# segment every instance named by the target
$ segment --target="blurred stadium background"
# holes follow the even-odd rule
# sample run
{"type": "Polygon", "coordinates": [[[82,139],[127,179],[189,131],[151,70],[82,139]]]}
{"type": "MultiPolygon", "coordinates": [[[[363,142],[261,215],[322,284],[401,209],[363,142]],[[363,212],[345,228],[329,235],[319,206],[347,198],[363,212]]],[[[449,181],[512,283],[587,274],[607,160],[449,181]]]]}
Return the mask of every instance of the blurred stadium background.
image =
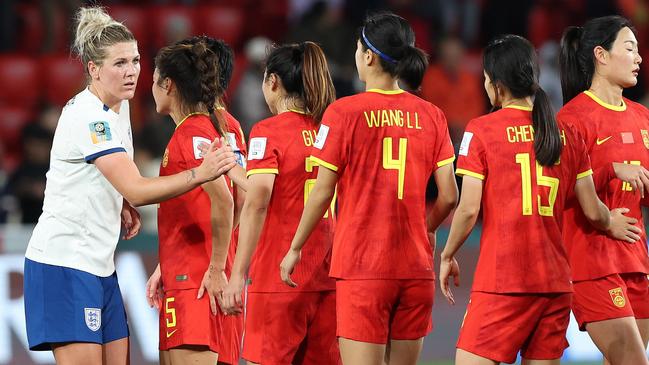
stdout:
{"type": "MultiPolygon", "coordinates": [[[[23,0],[0,0],[0,365],[54,363],[51,353],[28,353],[26,344],[22,298],[22,276],[23,254],[33,226],[40,215],[52,137],[62,105],[84,87],[85,80],[81,64],[70,55],[69,46],[73,31],[73,14],[79,6],[97,3],[106,7],[114,18],[125,23],[136,36],[143,59],[137,94],[131,104],[137,163],[144,175],[156,176],[162,154],[173,129],[172,121],[155,113],[151,91],[153,58],[160,47],[191,35],[204,34],[223,39],[236,50],[235,73],[226,97],[228,108],[240,121],[247,134],[254,123],[269,115],[260,88],[263,71],[261,63],[269,44],[307,40],[319,42],[327,54],[338,97],[358,92],[363,86],[357,81],[353,58],[356,27],[369,11],[390,10],[409,20],[417,35],[417,45],[429,53],[431,62],[419,95],[444,109],[452,138],[457,148],[467,121],[489,110],[482,87],[481,48],[490,38],[503,33],[526,35],[538,49],[542,67],[541,83],[558,109],[562,103],[557,61],[558,43],[562,30],[569,25],[579,25],[589,18],[612,14],[621,14],[631,19],[637,28],[641,54],[649,61],[649,0],[213,0],[143,0],[139,1],[23,0]]],[[[127,306],[132,337],[132,364],[157,364],[157,313],[145,304],[144,285],[157,260],[156,207],[141,208],[144,230],[135,240],[120,243],[116,258],[122,289],[127,306]]],[[[462,286],[456,290],[457,305],[449,306],[438,292],[434,312],[435,330],[425,341],[421,364],[451,364],[458,331],[468,299],[473,267],[477,259],[479,232],[477,228],[461,252],[462,286]]],[[[587,336],[578,332],[572,322],[569,332],[570,347],[564,357],[565,363],[582,364],[599,363],[598,353],[587,336]]],[[[649,72],[642,66],[638,86],[625,92],[626,97],[649,105],[649,72]]],[[[446,223],[438,235],[438,247],[444,244],[449,229],[446,223]]]]}

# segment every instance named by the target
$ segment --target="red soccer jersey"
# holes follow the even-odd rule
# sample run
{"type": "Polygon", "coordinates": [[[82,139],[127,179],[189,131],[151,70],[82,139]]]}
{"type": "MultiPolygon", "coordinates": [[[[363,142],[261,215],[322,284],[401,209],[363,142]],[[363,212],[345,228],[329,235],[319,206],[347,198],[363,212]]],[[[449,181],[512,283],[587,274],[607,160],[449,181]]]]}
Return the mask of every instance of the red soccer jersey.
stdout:
{"type": "MultiPolygon", "coordinates": [[[[602,183],[599,178],[597,188],[599,197],[610,209],[624,207],[631,209],[627,216],[638,219],[638,226],[642,229],[641,240],[631,244],[612,239],[590,226],[579,207],[572,205],[565,213],[566,224],[563,236],[567,246],[574,281],[594,279],[616,273],[627,273],[632,272],[649,273],[649,263],[642,214],[640,207],[640,196],[627,184],[615,178],[602,183]]],[[[589,92],[584,92],[575,97],[560,110],[558,119],[568,124],[572,124],[584,140],[590,156],[595,174],[613,162],[637,164],[649,167],[649,112],[641,105],[625,99],[623,106],[613,106],[605,103],[589,92]]]]}
{"type": "Polygon", "coordinates": [[[317,170],[309,159],[311,148],[315,139],[317,126],[311,118],[293,111],[289,111],[259,122],[253,127],[250,137],[250,146],[248,158],[248,176],[256,174],[276,174],[271,198],[257,248],[253,256],[250,272],[251,283],[247,290],[251,292],[282,292],[335,290],[335,282],[328,275],[333,235],[334,221],[330,210],[315,228],[301,254],[301,260],[291,277],[300,285],[296,288],[290,288],[281,281],[279,270],[280,263],[288,249],[301,217],[308,194],[313,186],[317,175],[317,170]]]}
{"type": "MultiPolygon", "coordinates": [[[[198,288],[205,272],[209,265],[212,244],[211,213],[211,202],[208,195],[200,186],[188,192],[159,204],[158,215],[159,259],[164,290],[198,288]]],[[[189,116],[177,126],[164,154],[160,170],[160,176],[169,176],[199,166],[202,162],[199,147],[201,143],[210,143],[218,136],[207,114],[194,114],[189,116]]]]}
{"type": "Polygon", "coordinates": [[[446,121],[441,109],[403,90],[393,91],[371,90],[354,96],[340,99],[329,106],[324,115],[313,151],[313,158],[317,162],[339,174],[338,188],[339,208],[330,276],[344,279],[434,279],[432,249],[427,237],[425,218],[425,197],[426,185],[434,170],[455,160],[446,121]]]}
{"type": "Polygon", "coordinates": [[[478,263],[476,268],[472,290],[496,293],[543,293],[572,291],[569,262],[562,240],[561,231],[565,201],[573,195],[576,179],[593,174],[583,142],[573,129],[560,125],[563,146],[559,164],[549,167],[538,164],[534,153],[531,109],[509,107],[472,120],[467,126],[459,153],[457,174],[471,176],[483,180],[482,206],[483,212],[483,225],[478,263]]]}

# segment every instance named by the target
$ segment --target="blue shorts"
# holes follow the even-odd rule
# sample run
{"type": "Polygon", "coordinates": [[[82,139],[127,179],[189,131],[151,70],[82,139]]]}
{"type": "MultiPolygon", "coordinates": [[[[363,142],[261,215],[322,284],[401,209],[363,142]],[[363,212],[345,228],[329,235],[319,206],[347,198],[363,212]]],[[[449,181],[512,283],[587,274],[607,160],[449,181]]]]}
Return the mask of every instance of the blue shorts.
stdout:
{"type": "Polygon", "coordinates": [[[30,350],[37,351],[51,350],[51,344],[82,342],[103,344],[129,336],[126,314],[115,272],[110,277],[101,277],[75,269],[45,264],[26,259],[24,270],[24,299],[27,334],[30,350]]]}

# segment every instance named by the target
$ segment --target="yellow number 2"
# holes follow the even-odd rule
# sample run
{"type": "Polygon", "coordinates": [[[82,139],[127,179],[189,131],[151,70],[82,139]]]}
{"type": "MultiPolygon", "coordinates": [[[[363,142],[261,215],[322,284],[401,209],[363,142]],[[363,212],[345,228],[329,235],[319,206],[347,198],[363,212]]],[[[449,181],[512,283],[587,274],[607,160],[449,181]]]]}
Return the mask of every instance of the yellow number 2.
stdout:
{"type": "MultiPolygon", "coordinates": [[[[557,178],[543,175],[543,166],[536,161],[535,160],[536,170],[536,185],[547,187],[550,189],[548,196],[548,205],[544,206],[541,201],[541,196],[537,194],[538,213],[542,216],[553,216],[553,209],[557,196],[559,184],[559,179],[557,178]]],[[[532,215],[532,194],[531,171],[530,153],[520,153],[516,155],[516,163],[520,164],[522,185],[522,215],[532,215]]]]}
{"type": "MultiPolygon", "coordinates": [[[[312,189],[316,184],[316,179],[306,179],[304,186],[304,202],[305,206],[312,189]]],[[[309,173],[313,172],[313,168],[319,164],[313,160],[308,156],[305,161],[305,171],[309,173]]],[[[330,209],[333,214],[335,208],[336,198],[336,191],[330,205],[330,209]]],[[[324,218],[329,218],[329,208],[325,213],[324,218]]]]}
{"type": "Polygon", "coordinates": [[[398,199],[402,200],[403,198],[406,165],[407,145],[407,138],[399,138],[398,160],[393,158],[393,140],[390,136],[383,139],[383,168],[387,170],[398,170],[398,199]]]}

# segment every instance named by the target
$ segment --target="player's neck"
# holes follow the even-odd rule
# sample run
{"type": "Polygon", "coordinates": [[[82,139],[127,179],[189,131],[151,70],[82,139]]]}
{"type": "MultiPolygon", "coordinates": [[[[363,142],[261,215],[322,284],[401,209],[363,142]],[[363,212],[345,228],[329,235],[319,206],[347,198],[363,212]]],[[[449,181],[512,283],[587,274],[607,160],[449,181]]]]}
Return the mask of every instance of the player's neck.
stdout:
{"type": "Polygon", "coordinates": [[[365,90],[379,89],[382,90],[399,90],[400,88],[396,79],[386,73],[382,73],[377,75],[373,75],[367,78],[365,90]]]}
{"type": "Polygon", "coordinates": [[[304,111],[305,109],[304,102],[298,99],[294,98],[285,98],[278,101],[275,109],[277,114],[280,114],[292,110],[304,111]]]}
{"type": "Polygon", "coordinates": [[[523,98],[512,98],[505,100],[501,103],[501,108],[504,108],[514,106],[523,107],[527,107],[532,108],[533,104],[531,97],[527,97],[523,98]]]}
{"type": "Polygon", "coordinates": [[[588,91],[589,91],[596,96],[601,100],[606,103],[611,105],[618,106],[622,105],[623,100],[622,96],[623,88],[616,84],[611,83],[610,81],[602,77],[595,75],[588,91]]]}
{"type": "Polygon", "coordinates": [[[121,100],[110,97],[108,93],[103,92],[103,90],[95,85],[96,84],[91,83],[88,87],[89,91],[97,97],[104,105],[109,107],[113,111],[116,113],[119,113],[119,108],[121,104],[121,100]]]}

